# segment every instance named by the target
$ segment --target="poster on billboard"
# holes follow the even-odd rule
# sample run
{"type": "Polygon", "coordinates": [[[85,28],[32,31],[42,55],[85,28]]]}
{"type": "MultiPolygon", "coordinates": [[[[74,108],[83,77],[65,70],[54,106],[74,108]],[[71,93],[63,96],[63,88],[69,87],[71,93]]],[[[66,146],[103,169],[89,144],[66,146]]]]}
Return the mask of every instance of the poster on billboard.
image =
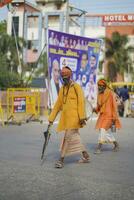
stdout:
{"type": "Polygon", "coordinates": [[[62,84],[62,81],[60,75],[60,70],[65,66],[66,66],[70,67],[73,73],[72,75],[72,79],[79,84],[80,84],[83,89],[86,98],[90,101],[96,98],[96,74],[99,61],[99,56],[102,40],[98,39],[88,38],[69,34],[52,30],[48,30],[48,50],[49,64],[50,88],[49,92],[50,96],[51,104],[53,106],[57,98],[59,90],[62,84]]]}
{"type": "Polygon", "coordinates": [[[14,109],[14,113],[25,113],[26,111],[26,97],[14,97],[14,102],[13,103],[14,109]]]}

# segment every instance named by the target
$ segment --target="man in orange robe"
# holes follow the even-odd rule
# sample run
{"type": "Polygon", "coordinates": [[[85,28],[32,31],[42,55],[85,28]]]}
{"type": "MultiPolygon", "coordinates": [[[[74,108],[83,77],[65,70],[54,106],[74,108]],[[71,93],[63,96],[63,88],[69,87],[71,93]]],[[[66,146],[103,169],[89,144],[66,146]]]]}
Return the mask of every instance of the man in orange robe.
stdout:
{"type": "Polygon", "coordinates": [[[114,132],[117,130],[112,131],[112,127],[119,128],[117,129],[121,128],[121,125],[118,116],[117,108],[116,97],[115,93],[109,88],[105,79],[100,79],[98,82],[98,92],[97,103],[97,107],[93,109],[94,112],[99,113],[99,116],[96,125],[96,129],[99,129],[99,132],[98,145],[95,152],[93,153],[101,153],[103,143],[113,143],[114,145],[113,151],[118,151],[119,149],[119,145],[115,139],[115,138],[112,132],[114,132]]]}

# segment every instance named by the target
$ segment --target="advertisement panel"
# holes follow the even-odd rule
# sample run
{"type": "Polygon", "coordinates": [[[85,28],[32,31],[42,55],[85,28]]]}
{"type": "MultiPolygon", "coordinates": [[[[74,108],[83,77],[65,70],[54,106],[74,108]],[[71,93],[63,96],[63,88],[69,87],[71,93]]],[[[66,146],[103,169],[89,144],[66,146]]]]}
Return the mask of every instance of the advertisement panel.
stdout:
{"type": "Polygon", "coordinates": [[[14,97],[14,104],[13,102],[14,109],[14,113],[25,113],[26,111],[26,97],[14,97]]]}
{"type": "Polygon", "coordinates": [[[81,85],[84,91],[85,95],[85,97],[89,99],[90,100],[91,98],[95,98],[96,88],[96,73],[99,61],[99,56],[101,44],[102,41],[99,39],[88,38],[64,33],[51,30],[49,30],[48,35],[48,40],[49,64],[50,86],[50,91],[49,89],[50,94],[51,104],[53,105],[56,101],[59,90],[62,84],[62,81],[60,75],[60,71],[62,67],[67,66],[71,68],[73,72],[72,78],[73,80],[81,85]],[[91,89],[92,87],[92,96],[89,94],[91,89]]]}

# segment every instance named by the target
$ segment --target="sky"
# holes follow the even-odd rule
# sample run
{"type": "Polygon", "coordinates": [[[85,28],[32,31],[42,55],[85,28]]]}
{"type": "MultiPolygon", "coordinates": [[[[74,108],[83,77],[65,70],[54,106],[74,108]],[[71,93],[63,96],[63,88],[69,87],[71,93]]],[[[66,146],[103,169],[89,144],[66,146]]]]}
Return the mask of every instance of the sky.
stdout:
{"type": "MultiPolygon", "coordinates": [[[[86,11],[91,14],[108,14],[127,13],[134,13],[134,0],[69,0],[69,3],[73,5],[75,6],[73,7],[79,8],[86,11]]],[[[6,6],[2,8],[0,8],[0,20],[6,19],[7,17],[7,10],[6,6]]],[[[35,2],[35,0],[29,0],[29,2],[35,2]]]]}

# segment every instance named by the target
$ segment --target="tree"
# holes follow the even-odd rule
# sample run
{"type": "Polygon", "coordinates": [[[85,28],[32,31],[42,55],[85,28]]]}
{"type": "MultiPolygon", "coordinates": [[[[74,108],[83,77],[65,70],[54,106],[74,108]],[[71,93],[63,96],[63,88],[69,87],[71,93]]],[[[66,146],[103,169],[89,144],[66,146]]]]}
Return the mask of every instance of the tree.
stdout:
{"type": "MultiPolygon", "coordinates": [[[[0,79],[0,86],[3,90],[4,89],[10,86],[11,87],[18,85],[16,84],[20,85],[20,83],[22,83],[20,74],[18,74],[18,64],[19,66],[18,56],[16,48],[15,38],[6,34],[6,21],[2,21],[1,23],[0,21],[0,74],[1,72],[0,79]]],[[[23,55],[22,54],[22,47],[27,45],[26,44],[25,41],[21,38],[17,38],[18,49],[19,51],[19,56],[23,55]]],[[[22,63],[22,59],[20,59],[21,61],[22,63]]]]}
{"type": "Polygon", "coordinates": [[[105,57],[106,61],[105,61],[108,72],[108,74],[107,75],[111,82],[112,81],[116,81],[118,75],[121,75],[124,80],[124,72],[128,72],[128,67],[131,73],[132,69],[133,71],[133,63],[130,55],[134,50],[134,48],[131,46],[129,46],[127,45],[129,40],[127,36],[125,35],[121,35],[117,32],[114,32],[111,38],[104,38],[105,42],[105,49],[106,47],[105,53],[105,57]]]}
{"type": "Polygon", "coordinates": [[[7,67],[7,63],[6,56],[4,56],[4,55],[0,53],[0,89],[4,90],[8,88],[9,87],[17,87],[15,86],[20,85],[20,78],[16,73],[9,71],[7,67]]]}
{"type": "Polygon", "coordinates": [[[0,24],[0,33],[6,33],[7,26],[7,22],[4,20],[5,21],[1,21],[0,24]]]}

